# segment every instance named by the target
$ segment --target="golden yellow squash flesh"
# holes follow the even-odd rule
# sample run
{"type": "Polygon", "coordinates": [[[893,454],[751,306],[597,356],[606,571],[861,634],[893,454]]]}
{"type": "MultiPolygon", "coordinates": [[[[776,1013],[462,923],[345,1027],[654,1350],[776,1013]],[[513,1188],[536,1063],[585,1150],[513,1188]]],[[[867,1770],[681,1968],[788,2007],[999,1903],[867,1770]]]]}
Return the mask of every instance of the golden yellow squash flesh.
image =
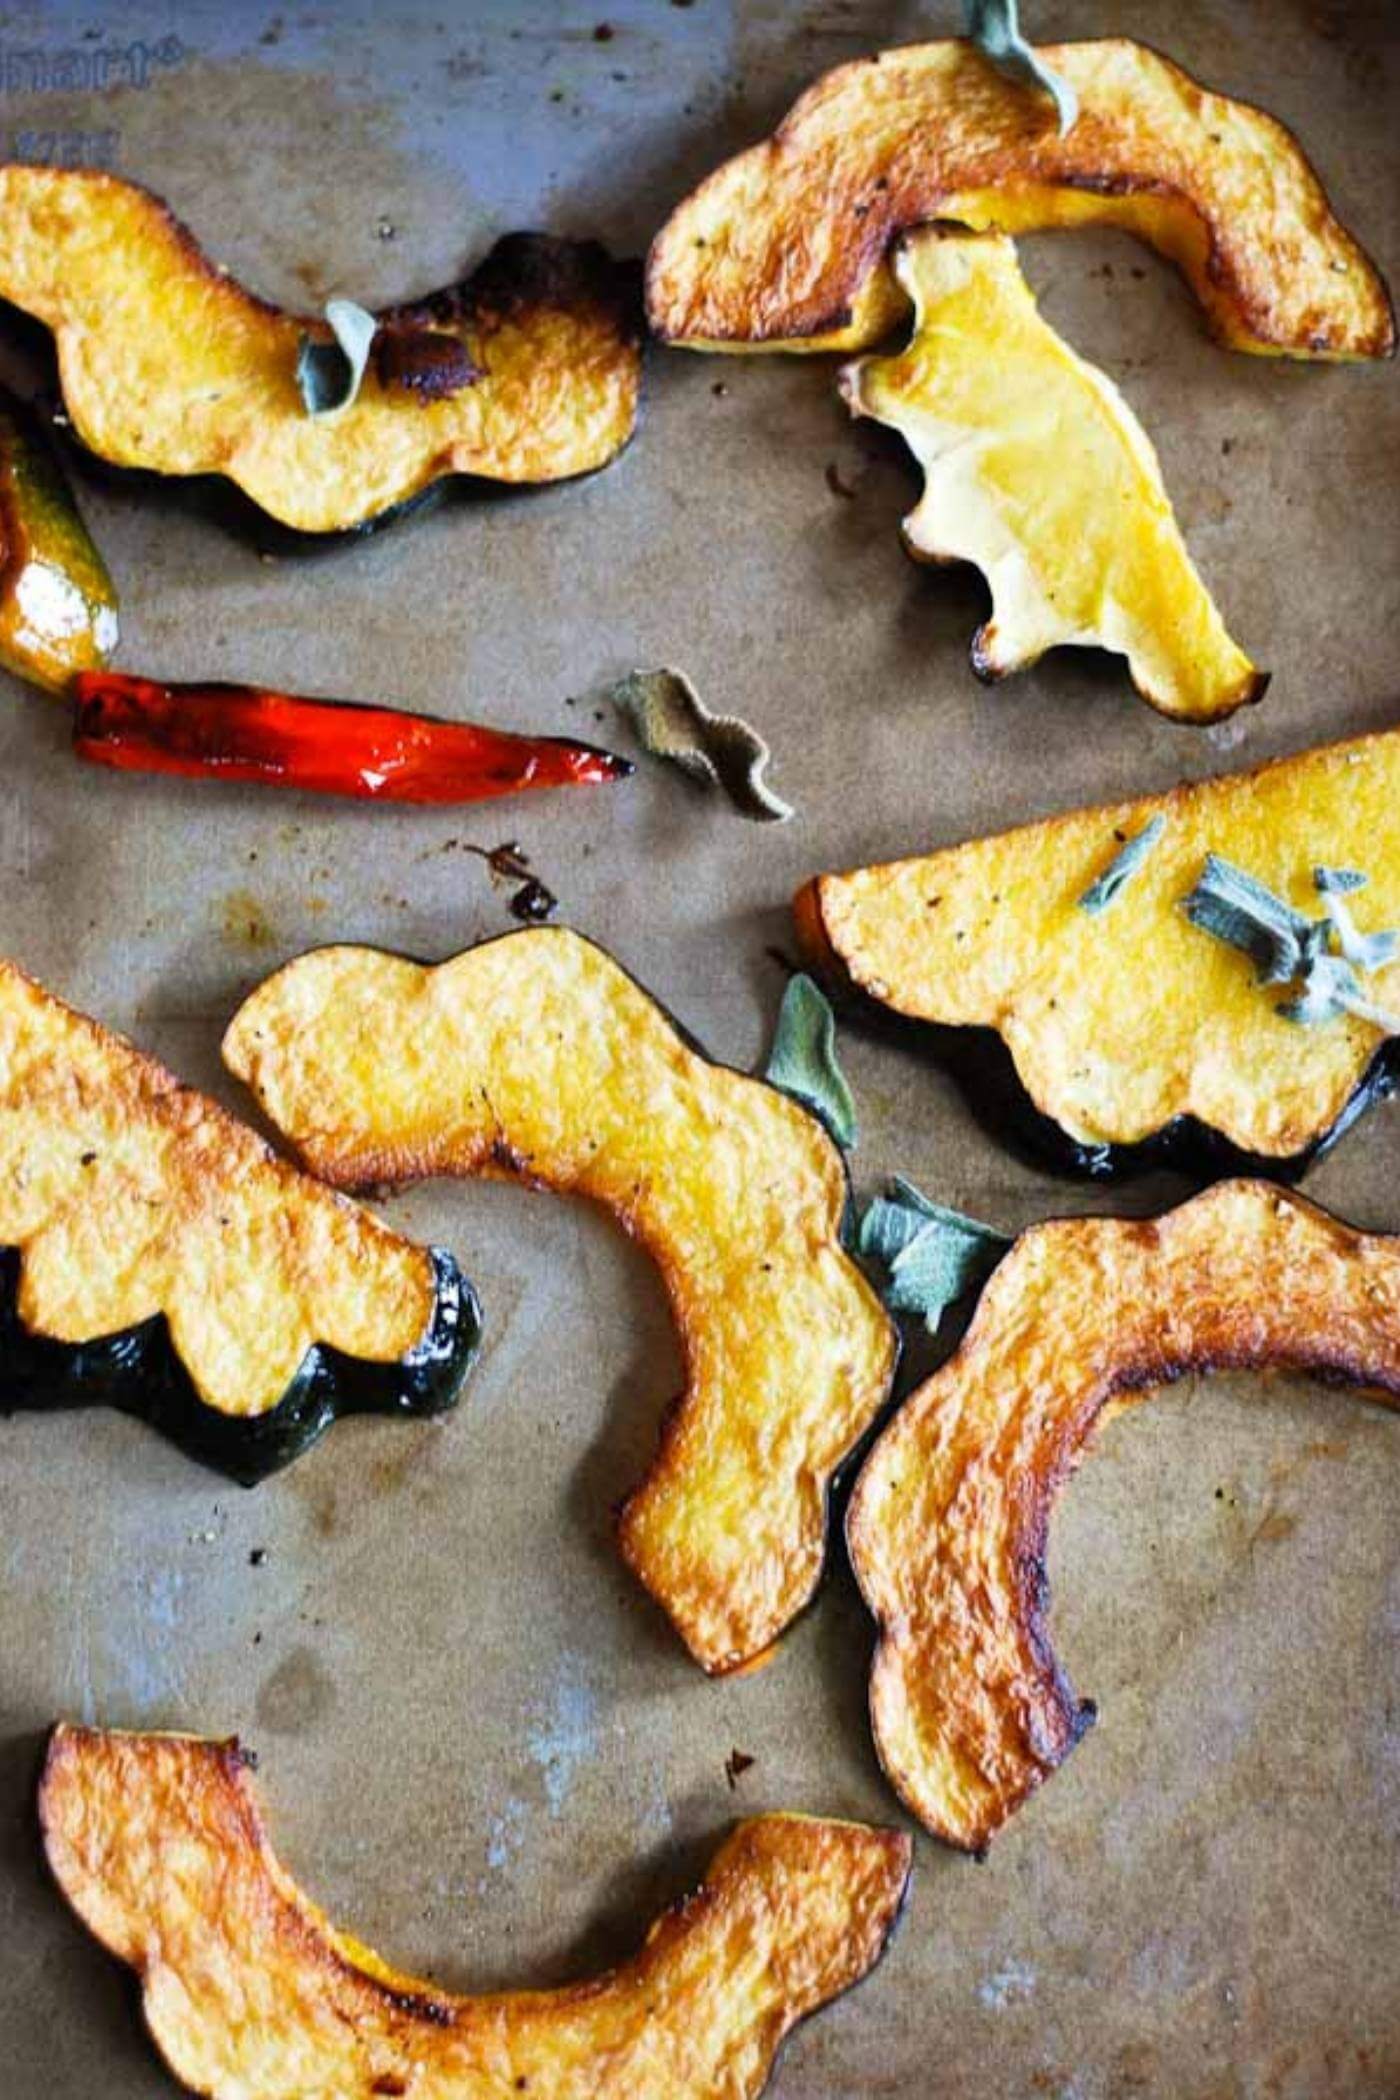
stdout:
{"type": "Polygon", "coordinates": [[[549,482],[594,470],[613,458],[633,431],[640,384],[640,321],[631,272],[593,245],[511,235],[464,284],[379,316],[381,340],[444,338],[465,350],[480,376],[441,400],[383,377],[374,359],[355,401],[335,415],[309,416],[295,377],[300,339],[330,340],[326,326],[270,307],[212,264],[183,225],[149,192],[105,172],[11,164],[0,167],[0,297],[41,321],[55,336],[65,405],[78,435],[91,450],[117,465],[169,475],[225,475],[279,523],[321,534],[362,526],[447,475],[465,474],[508,482],[549,482]]]}
{"type": "MultiPolygon", "coordinates": [[[[1302,1026],[1280,1015],[1281,989],[1260,984],[1249,958],[1190,923],[1181,906],[1211,852],[1228,859],[1310,917],[1319,911],[1312,870],[1318,866],[1356,869],[1370,878],[1351,903],[1363,931],[1400,925],[1400,731],[1389,731],[1299,753],[1251,771],[1182,785],[1168,794],[1080,810],[913,859],[819,877],[800,894],[796,910],[803,946],[824,973],[899,1014],[928,1022],[998,1031],[1033,1104],[1085,1147],[1136,1145],[1190,1116],[1242,1152],[1294,1165],[1343,1123],[1385,1040],[1376,1022],[1346,1013],[1322,1025],[1302,1026]],[[1155,847],[1107,911],[1087,913],[1078,901],[1130,839],[1160,816],[1164,825],[1155,847]]],[[[1380,1007],[1400,1007],[1400,963],[1368,976],[1365,989],[1380,1007]]]]}
{"type": "Polygon", "coordinates": [[[316,1173],[343,1187],[447,1175],[505,1177],[594,1199],[653,1255],[666,1285],[683,1352],[686,1386],[667,1418],[657,1458],[618,1516],[622,1552],[707,1671],[727,1671],[766,1650],[813,1593],[824,1560],[826,1492],[834,1469],[876,1418],[891,1381],[896,1345],[887,1315],[840,1243],[847,1191],[842,1157],[815,1116],[769,1085],[716,1064],[694,1049],[648,995],[605,952],[567,929],[532,929],[484,944],[432,969],[373,949],[339,947],[309,953],[272,976],[238,1011],[225,1039],[225,1059],[316,1173]]]}
{"type": "Polygon", "coordinates": [[[1073,1748],[1096,1712],[1076,1699],[1050,1645],[1045,1560],[1049,1517],[1056,1492],[1085,1454],[1098,1421],[1174,1378],[1215,1368],[1304,1371],[1400,1402],[1400,1238],[1362,1234],[1297,1197],[1257,1181],[1228,1181],[1157,1220],[1061,1219],[1025,1231],[991,1279],[960,1351],[905,1402],[863,1466],[848,1512],[847,1537],[856,1578],[881,1630],[871,1681],[871,1713],[879,1757],[900,1798],[931,1832],[957,1846],[978,1851],[1073,1748]]]}
{"type": "Polygon", "coordinates": [[[894,253],[895,274],[915,305],[915,325],[908,347],[895,356],[864,358],[842,371],[842,389],[853,412],[885,423],[902,434],[926,476],[924,496],[904,522],[905,544],[918,559],[972,561],[984,572],[992,593],[992,616],[973,638],[972,661],[979,675],[992,680],[1031,664],[1056,645],[1096,645],[1124,655],[1138,691],[1163,713],[1190,721],[1212,721],[1261,696],[1267,682],[1232,639],[1193,565],[1175,520],[1152,445],[1113,382],[1074,352],[1040,316],[1009,238],[928,228],[905,238],[894,253]]]}
{"type": "Polygon", "coordinates": [[[331,1925],[275,1858],[238,1744],[59,1727],[52,1734],[38,1800],[46,1857],[61,1891],[90,1932],[139,1975],[148,2030],[175,2077],[208,2100],[502,2100],[755,2100],[791,2027],[866,1975],[880,1955],[898,1914],[911,1863],[907,1836],[846,1823],[775,1814],[738,1824],[695,1893],[656,1921],[636,1957],[608,1974],[568,1988],[461,1998],[396,1972],[331,1925]]]}
{"type": "Polygon", "coordinates": [[[1048,98],[1003,76],[966,41],[950,40],[892,50],[836,68],[810,86],[771,137],[723,165],[678,206],[653,243],[647,270],[647,315],[658,337],[700,348],[863,348],[880,339],[903,304],[884,267],[890,242],[909,227],[941,218],[1012,233],[1087,223],[1121,228],[1143,238],[1181,268],[1221,342],[1236,349],[1311,358],[1374,358],[1393,353],[1394,318],[1385,284],[1363,250],[1336,218],[1317,177],[1288,129],[1251,105],[1208,91],[1162,54],[1125,38],[1043,46],[1038,55],[1075,90],[1081,114],[1063,136],[1048,98]]]}
{"type": "Polygon", "coordinates": [[[108,1402],[144,1417],[210,1463],[250,1482],[294,1457],[342,1411],[428,1413],[451,1402],[469,1362],[479,1332],[475,1297],[449,1257],[404,1240],[270,1151],[260,1137],[124,1040],[66,1006],[0,959],[0,1392],[7,1408],[108,1402]]]}

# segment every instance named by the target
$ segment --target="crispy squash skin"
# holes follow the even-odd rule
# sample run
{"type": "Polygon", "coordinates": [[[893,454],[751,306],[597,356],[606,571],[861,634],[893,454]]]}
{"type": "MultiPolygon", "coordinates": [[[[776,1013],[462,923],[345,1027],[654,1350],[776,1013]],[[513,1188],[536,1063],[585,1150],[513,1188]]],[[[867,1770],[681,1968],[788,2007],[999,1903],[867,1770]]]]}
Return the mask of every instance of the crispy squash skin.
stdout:
{"type": "Polygon", "coordinates": [[[596,246],[531,235],[508,236],[465,283],[379,317],[388,334],[427,328],[460,342],[481,376],[444,399],[383,380],[373,359],[356,402],[335,416],[312,419],[304,409],[294,373],[301,335],[329,338],[325,326],[270,307],[214,266],[164,204],[140,187],[104,172],[10,164],[0,167],[0,296],[41,321],[55,336],[65,404],[79,436],[92,451],[115,464],[170,475],[225,475],[280,524],[310,534],[359,528],[447,475],[469,474],[503,482],[549,482],[606,465],[633,432],[640,385],[640,313],[633,272],[596,246]]]}
{"type": "Polygon", "coordinates": [[[908,1836],[855,1824],[775,1813],[740,1823],[716,1855],[699,1890],[654,1923],[638,1955],[609,1974],[567,1988],[459,1998],[396,1972],[330,1925],[275,1858],[238,1744],[167,1736],[115,1734],[60,1725],[52,1734],[38,1800],[47,1861],[68,1903],[103,1945],[138,1972],[150,2034],[177,2079],[209,2100],[369,2100],[392,2093],[408,2100],[493,2100],[514,2092],[551,2100],[753,2100],[765,2083],[784,2037],[797,2022],[861,1979],[878,1960],[899,1914],[911,1866],[908,1836]]]}
{"type": "Polygon", "coordinates": [[[492,940],[432,969],[373,949],[337,947],[306,954],[264,982],[233,1018],[224,1057],[317,1174],[342,1187],[450,1175],[503,1177],[588,1197],[605,1207],[654,1256],[666,1286],[684,1357],[686,1387],[667,1418],[656,1460],[618,1514],[621,1552],[707,1671],[724,1671],[751,1661],[772,1643],[816,1588],[825,1549],[825,1495],[834,1470],[874,1421],[889,1391],[897,1348],[889,1319],[839,1241],[847,1193],[842,1157],[815,1117],[769,1085],[710,1062],[605,952],[568,929],[538,928],[492,940]]]}
{"type": "Polygon", "coordinates": [[[1062,138],[1049,99],[1006,79],[962,39],[895,49],[832,69],[804,92],[773,136],[723,165],[679,205],[653,242],[646,272],[651,329],[663,339],[698,348],[854,349],[879,341],[903,304],[883,265],[891,240],[911,226],[941,218],[1012,233],[1093,223],[1132,231],[1181,268],[1221,343],[1240,350],[1323,359],[1370,359],[1393,354],[1394,316],[1384,280],[1331,210],[1325,192],[1293,136],[1263,111],[1204,89],[1168,58],[1130,39],[1107,39],[1043,47],[1042,56],[1079,95],[1080,118],[1062,138]]]}
{"type": "Polygon", "coordinates": [[[144,1417],[198,1458],[250,1483],[295,1457],[342,1412],[431,1414],[451,1405],[476,1351],[481,1326],[475,1294],[448,1254],[410,1243],[274,1154],[257,1135],[125,1041],[65,1005],[0,959],[0,1408],[107,1404],[144,1417]]]}
{"type": "MultiPolygon", "coordinates": [[[[1184,784],[1167,794],[1065,814],[918,858],[815,878],[794,906],[801,946],[826,979],[909,1019],[957,1029],[991,1028],[1003,1039],[1029,1100],[1086,1153],[1091,1171],[1102,1147],[1140,1147],[1190,1118],[1236,1153],[1296,1172],[1364,1105],[1388,1053],[1378,1026],[1350,1015],[1321,1027],[1299,1026],[1278,1015],[1279,989],[1259,986],[1249,960],[1189,923],[1180,907],[1210,850],[1231,859],[1309,914],[1319,909],[1310,878],[1315,864],[1359,868],[1371,878],[1354,902],[1363,928],[1400,925],[1400,731],[1386,731],[1294,754],[1249,771],[1184,784]],[[1081,911],[1077,900],[1113,858],[1121,839],[1137,834],[1158,814],[1166,827],[1144,865],[1102,916],[1081,911]]],[[[1392,965],[1367,979],[1368,992],[1384,1007],[1400,1000],[1400,966],[1392,965]]]]}
{"type": "Polygon", "coordinates": [[[1302,1371],[1400,1404],[1400,1237],[1362,1234],[1294,1194],[1255,1180],[1226,1181],[1159,1219],[1057,1219],[1024,1232],[989,1282],[959,1352],[907,1400],[866,1459],[848,1508],[847,1541],[859,1586],[881,1629],[869,1694],[878,1755],[903,1802],[934,1835],[978,1853],[1018,1806],[1057,1768],[1095,1717],[1093,1703],[1077,1701],[1050,1645],[1045,1560],[1050,1510],[1059,1487],[1083,1459],[1098,1420],[1182,1375],[1223,1368],[1302,1371]]]}
{"type": "Polygon", "coordinates": [[[1043,319],[1006,236],[928,227],[902,239],[894,252],[894,272],[915,303],[915,324],[909,345],[895,356],[865,358],[843,369],[840,387],[852,411],[899,430],[926,475],[925,494],[903,525],[906,548],[917,560],[974,562],[988,578],[994,610],[971,645],[974,671],[989,682],[1028,666],[1056,645],[1093,644],[1124,654],[1139,693],[1164,714],[1193,722],[1216,720],[1261,697],[1268,682],[1232,639],[1192,563],[1174,517],[1154,449],[1127,403],[1106,374],[1082,360],[1043,319]]]}

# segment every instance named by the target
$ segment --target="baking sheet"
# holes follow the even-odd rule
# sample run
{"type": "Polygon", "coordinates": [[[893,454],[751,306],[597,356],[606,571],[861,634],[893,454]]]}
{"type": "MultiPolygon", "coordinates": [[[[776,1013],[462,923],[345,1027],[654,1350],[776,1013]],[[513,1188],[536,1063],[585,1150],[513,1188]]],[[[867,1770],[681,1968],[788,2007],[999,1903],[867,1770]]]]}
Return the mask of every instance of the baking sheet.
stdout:
{"type": "MultiPolygon", "coordinates": [[[[175,493],[84,483],[82,500],[124,593],[123,665],[171,677],[233,676],[625,741],[598,695],[633,663],[679,662],[709,700],[761,725],[798,821],[758,830],[651,766],[626,789],[419,815],[88,773],[68,758],[64,709],[6,680],[0,698],[0,949],[245,1111],[217,1060],[219,1032],[245,990],[285,957],[336,936],[440,956],[512,923],[471,843],[519,839],[573,924],[603,941],[722,1058],[754,1061],[778,1003],[789,894],[807,876],[1395,721],[1400,698],[1400,387],[1395,369],[1311,370],[1221,353],[1174,275],[1123,237],[1027,240],[1024,259],[1052,320],[1121,382],[1155,439],[1190,543],[1235,632],[1275,674],[1264,706],[1206,735],[1155,718],[1116,668],[1067,655],[990,693],[966,669],[980,586],[905,563],[896,530],[916,485],[896,446],[849,425],[825,362],[654,357],[642,433],[615,469],[577,488],[444,507],[357,547],[270,563],[175,493]]],[[[607,1510],[643,1467],[678,1369],[659,1283],[644,1260],[582,1208],[505,1189],[432,1187],[386,1205],[396,1224],[452,1245],[482,1291],[489,1343],[457,1415],[433,1426],[349,1423],[260,1491],[227,1489],[136,1425],[100,1414],[0,1424],[0,2021],[5,2095],[147,2100],[170,2090],[133,2016],[127,1983],[64,1913],[37,1865],[30,1798],[42,1730],[54,1716],[246,1736],[289,1864],[336,1918],[394,1960],[459,1988],[560,1981],[627,1951],[655,1907],[682,1891],[733,1814],[774,1805],[895,1820],[863,1720],[869,1629],[838,1551],[822,1597],[761,1674],[707,1683],[612,1553],[607,1510]],[[756,1759],[732,1791],[723,1766],[735,1747],[756,1759]]],[[[1397,1424],[1376,1408],[1301,1380],[1188,1382],[1115,1425],[1061,1507],[1052,1542],[1056,1634],[1101,1723],[978,1867],[921,1838],[911,1910],[880,1973],[792,2040],[774,2089],[785,2100],[1009,2094],[1076,2100],[1392,2100],[1400,2090],[1397,1424]]],[[[638,250],[686,182],[769,124],[817,69],[880,44],[954,29],[952,5],[497,1],[449,8],[12,8],[0,24],[0,151],[100,154],[169,198],[213,253],[264,294],[304,308],[340,291],[376,305],[451,279],[502,229],[536,223],[638,250]],[[54,59],[132,50],[124,88],[57,93],[54,59]]],[[[1038,36],[1132,32],[1296,125],[1349,221],[1394,277],[1400,269],[1396,11],[1317,0],[1031,6],[1038,36]]],[[[1165,1176],[1105,1194],[1037,1175],[976,1126],[948,1081],[897,1049],[851,1037],[845,1055],[861,1112],[860,1181],[894,1170],[1010,1229],[1057,1209],[1149,1210],[1185,1189],[1165,1176]]],[[[1396,1108],[1375,1113],[1309,1181],[1310,1192],[1365,1225],[1400,1227],[1396,1108]]]]}

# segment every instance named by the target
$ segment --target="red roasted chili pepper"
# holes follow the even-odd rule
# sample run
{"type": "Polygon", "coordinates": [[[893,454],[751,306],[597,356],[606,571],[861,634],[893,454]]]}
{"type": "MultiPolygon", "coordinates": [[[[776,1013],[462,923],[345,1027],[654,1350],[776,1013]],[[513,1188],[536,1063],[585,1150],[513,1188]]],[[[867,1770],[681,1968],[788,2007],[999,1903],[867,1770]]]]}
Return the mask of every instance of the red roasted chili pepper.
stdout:
{"type": "Polygon", "coordinates": [[[552,737],[533,737],[386,708],[304,697],[229,683],[169,684],[109,671],[82,673],[71,682],[78,706],[72,742],[79,756],[115,768],[268,783],[326,793],[421,804],[477,801],[535,788],[612,782],[633,772],[631,761],[595,747],[552,737]]]}

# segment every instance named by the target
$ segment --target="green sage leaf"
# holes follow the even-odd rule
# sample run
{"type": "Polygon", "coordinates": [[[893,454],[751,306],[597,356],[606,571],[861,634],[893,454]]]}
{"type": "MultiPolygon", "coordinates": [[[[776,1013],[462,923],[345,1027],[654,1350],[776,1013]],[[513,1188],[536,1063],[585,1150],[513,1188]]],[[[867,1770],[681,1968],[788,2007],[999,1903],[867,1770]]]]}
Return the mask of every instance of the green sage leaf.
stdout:
{"type": "Polygon", "coordinates": [[[359,393],[377,326],[375,317],[353,301],[337,297],[326,303],[325,318],[333,333],[334,341],[326,342],[302,335],[295,372],[306,412],[314,418],[332,415],[351,405],[359,393]]]}
{"type": "Polygon", "coordinates": [[[647,753],[671,761],[706,786],[719,786],[739,813],[758,821],[787,821],[795,812],[773,792],[763,777],[772,755],[764,739],[741,717],[715,714],[702,703],[686,675],[673,669],[635,670],[613,687],[608,697],[631,721],[647,753]]]}
{"type": "Polygon", "coordinates": [[[811,977],[799,973],[791,978],[785,991],[764,1076],[818,1115],[838,1144],[847,1151],[857,1143],[857,1122],[853,1097],[837,1060],[835,1018],[829,1003],[811,977]]]}
{"type": "Polygon", "coordinates": [[[1068,82],[1046,65],[1019,29],[1017,0],[964,0],[966,34],[993,65],[1010,77],[1048,92],[1055,103],[1061,135],[1072,129],[1078,115],[1078,97],[1068,82]]]}
{"type": "Polygon", "coordinates": [[[1159,813],[1139,832],[1125,841],[1106,869],[1078,898],[1078,908],[1095,915],[1103,912],[1113,903],[1147,859],[1165,831],[1165,817],[1159,813]]]}
{"type": "Polygon", "coordinates": [[[1390,963],[1400,951],[1400,933],[1385,928],[1364,933],[1357,927],[1344,897],[1366,886],[1368,879],[1365,874],[1355,870],[1318,867],[1313,870],[1314,885],[1323,899],[1324,911],[1332,926],[1340,954],[1360,970],[1371,972],[1390,963]]]}
{"type": "Polygon", "coordinates": [[[888,1194],[873,1198],[862,1215],[857,1241],[858,1251],[883,1273],[881,1296],[892,1310],[920,1315],[931,1332],[936,1331],[945,1310],[988,1277],[1010,1244],[1009,1236],[960,1212],[931,1200],[901,1176],[892,1178],[888,1194]]]}
{"type": "Polygon", "coordinates": [[[1310,962],[1326,951],[1328,927],[1326,920],[1310,920],[1245,871],[1212,852],[1207,854],[1200,878],[1181,906],[1192,923],[1215,938],[1239,949],[1253,961],[1259,983],[1287,983],[1304,972],[1310,962]]]}

